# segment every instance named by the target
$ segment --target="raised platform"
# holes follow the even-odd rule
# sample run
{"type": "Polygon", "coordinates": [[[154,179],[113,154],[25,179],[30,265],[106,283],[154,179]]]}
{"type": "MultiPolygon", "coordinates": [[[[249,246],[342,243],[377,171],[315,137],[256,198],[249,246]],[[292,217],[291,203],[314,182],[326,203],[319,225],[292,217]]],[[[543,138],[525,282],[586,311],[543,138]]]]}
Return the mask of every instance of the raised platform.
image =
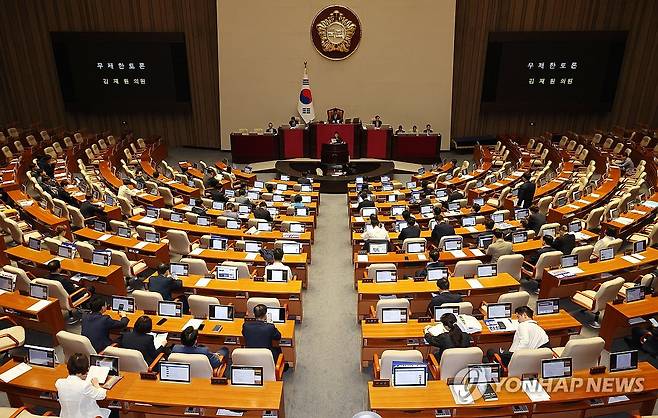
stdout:
{"type": "MultiPolygon", "coordinates": [[[[424,167],[420,164],[410,163],[406,162],[367,158],[362,158],[360,159],[351,159],[350,163],[378,163],[389,162],[394,164],[393,172],[398,173],[416,173],[420,167],[424,167]]],[[[259,172],[263,173],[270,172],[277,172],[276,165],[280,161],[307,163],[315,163],[320,164],[320,159],[300,158],[293,158],[295,159],[279,160],[275,160],[253,163],[249,164],[252,168],[252,172],[259,172]]]]}

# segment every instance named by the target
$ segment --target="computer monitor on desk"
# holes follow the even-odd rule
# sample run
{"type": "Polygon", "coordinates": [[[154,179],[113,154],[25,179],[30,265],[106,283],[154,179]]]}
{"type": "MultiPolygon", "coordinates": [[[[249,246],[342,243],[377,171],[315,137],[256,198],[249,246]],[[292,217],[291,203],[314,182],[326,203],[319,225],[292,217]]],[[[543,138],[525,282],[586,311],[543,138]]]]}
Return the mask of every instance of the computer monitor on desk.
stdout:
{"type": "Polygon", "coordinates": [[[220,237],[212,237],[212,235],[209,241],[209,249],[216,250],[226,250],[228,243],[228,239],[220,237]]]}
{"type": "Polygon", "coordinates": [[[109,369],[108,376],[119,376],[119,359],[118,357],[103,355],[90,355],[90,366],[105,367],[109,369]]]}
{"type": "Polygon", "coordinates": [[[54,348],[50,348],[46,347],[31,345],[25,345],[24,347],[27,352],[27,363],[31,365],[43,366],[44,367],[55,368],[55,355],[54,348]]]}
{"type": "Polygon", "coordinates": [[[472,216],[467,216],[462,219],[462,226],[465,227],[472,227],[476,225],[476,217],[472,216]]]}
{"type": "Polygon", "coordinates": [[[495,264],[479,264],[476,269],[476,273],[477,277],[482,277],[484,278],[489,277],[493,277],[497,275],[497,265],[495,264]]]}
{"type": "Polygon", "coordinates": [[[267,322],[272,323],[285,323],[286,319],[286,312],[285,307],[267,307],[266,318],[267,318],[267,322]]]}
{"type": "Polygon", "coordinates": [[[647,241],[645,240],[641,240],[633,243],[633,253],[640,253],[646,250],[647,246],[647,241]]]}
{"type": "Polygon", "coordinates": [[[282,249],[284,254],[301,254],[302,252],[302,247],[301,243],[295,242],[284,242],[282,245],[282,249]]]}
{"type": "Polygon", "coordinates": [[[600,250],[599,255],[599,261],[606,261],[610,260],[614,258],[614,248],[605,248],[600,250]]]}
{"type": "Polygon", "coordinates": [[[97,231],[98,232],[104,232],[107,230],[106,227],[106,223],[102,221],[96,220],[94,220],[93,225],[93,229],[97,231]]]}
{"type": "Polygon", "coordinates": [[[113,295],[111,299],[111,306],[113,311],[120,312],[134,313],[135,305],[134,298],[125,296],[115,296],[113,295]]]}
{"type": "Polygon", "coordinates": [[[412,242],[407,244],[407,253],[424,253],[426,249],[425,242],[412,242]]]}
{"type": "Polygon", "coordinates": [[[106,267],[110,266],[111,260],[111,253],[104,251],[94,251],[92,254],[92,264],[100,266],[104,266],[106,267]]]}
{"type": "Polygon", "coordinates": [[[511,303],[491,303],[486,305],[487,309],[487,319],[498,319],[511,318],[512,311],[512,307],[511,303]]]}
{"type": "Polygon", "coordinates": [[[393,282],[397,281],[397,271],[395,270],[376,270],[375,275],[375,282],[378,283],[382,283],[393,282]]]}
{"type": "Polygon", "coordinates": [[[38,251],[40,251],[41,247],[41,241],[33,237],[30,237],[28,241],[28,247],[33,250],[38,251]]]}
{"type": "Polygon", "coordinates": [[[541,361],[541,377],[544,379],[567,378],[572,376],[572,358],[566,357],[567,358],[546,359],[541,361]]]}
{"type": "Polygon", "coordinates": [[[567,268],[574,267],[578,265],[578,255],[564,255],[562,256],[561,257],[561,263],[560,261],[561,268],[567,268]]]}
{"type": "Polygon", "coordinates": [[[365,207],[361,209],[361,216],[364,217],[369,217],[372,215],[376,215],[377,213],[377,208],[375,207],[365,207]]]}
{"type": "Polygon", "coordinates": [[[502,212],[494,212],[491,216],[494,223],[500,223],[504,222],[504,215],[506,215],[502,212]]]}
{"type": "Polygon", "coordinates": [[[160,368],[160,381],[164,382],[185,383],[190,383],[190,364],[178,363],[166,361],[159,362],[160,368]]]}
{"type": "Polygon", "coordinates": [[[445,199],[449,196],[448,195],[447,189],[443,188],[441,189],[436,189],[435,191],[435,195],[439,200],[444,199],[445,199]]]}
{"type": "Polygon", "coordinates": [[[263,368],[259,366],[254,366],[232,365],[231,368],[231,385],[236,386],[263,386],[263,368]]]}
{"type": "Polygon", "coordinates": [[[482,235],[478,236],[478,247],[483,250],[486,250],[493,241],[494,237],[493,235],[482,235]]]}
{"type": "Polygon", "coordinates": [[[30,283],[30,296],[37,299],[46,300],[48,299],[48,287],[45,285],[38,284],[34,283],[30,283]]]}
{"type": "Polygon", "coordinates": [[[582,225],[581,221],[577,220],[578,221],[573,221],[568,224],[568,229],[570,233],[576,233],[581,231],[582,229],[582,225]]]}
{"type": "Polygon", "coordinates": [[[286,282],[290,279],[288,276],[288,272],[287,270],[279,269],[270,269],[266,270],[266,281],[269,282],[277,282],[279,283],[286,282]]]}
{"type": "Polygon", "coordinates": [[[517,232],[513,232],[512,235],[512,243],[515,244],[527,242],[528,238],[528,234],[527,231],[519,231],[517,232]]]}
{"type": "Polygon", "coordinates": [[[368,252],[370,254],[387,254],[388,250],[388,241],[369,241],[367,242],[368,252]]]}
{"type": "Polygon", "coordinates": [[[158,301],[158,309],[157,313],[159,316],[176,317],[182,317],[182,302],[162,301],[158,301]]]}
{"type": "Polygon", "coordinates": [[[610,372],[617,372],[622,371],[633,370],[637,369],[638,365],[638,350],[629,350],[620,352],[610,353],[610,372]]]}
{"type": "Polygon", "coordinates": [[[188,276],[189,274],[189,265],[185,263],[171,263],[170,266],[170,271],[172,275],[179,276],[188,276]]]}
{"type": "Polygon", "coordinates": [[[427,373],[428,375],[427,365],[420,363],[413,363],[409,364],[404,364],[394,365],[392,371],[392,379],[393,387],[422,387],[427,386],[427,373]]]}
{"type": "Polygon", "coordinates": [[[627,288],[626,291],[626,302],[630,303],[633,302],[639,301],[644,299],[644,290],[642,286],[633,286],[635,287],[627,288]]]}
{"type": "Polygon", "coordinates": [[[428,268],[427,271],[427,280],[430,281],[437,281],[443,279],[447,279],[449,276],[449,271],[447,267],[437,267],[435,268],[428,268]]]}
{"type": "Polygon", "coordinates": [[[453,307],[435,306],[434,309],[434,320],[436,321],[440,321],[441,317],[445,314],[450,313],[454,314],[455,316],[459,315],[459,307],[453,307]]]}
{"type": "Polygon", "coordinates": [[[397,232],[401,232],[402,230],[408,226],[407,222],[403,220],[398,220],[397,222],[396,220],[395,227],[397,232]]]}
{"type": "Polygon", "coordinates": [[[460,239],[448,239],[444,241],[444,250],[447,251],[457,251],[462,249],[462,240],[460,239]]]}
{"type": "Polygon", "coordinates": [[[0,271],[0,290],[2,290],[10,293],[14,291],[14,287],[16,276],[15,274],[10,273],[2,271],[0,271]]]}
{"type": "Polygon", "coordinates": [[[230,305],[212,304],[214,305],[209,305],[209,320],[226,321],[234,321],[234,306],[230,305]]]}
{"type": "Polygon", "coordinates": [[[70,246],[66,245],[59,245],[58,250],[58,256],[61,257],[68,259],[73,259],[74,255],[74,248],[70,246]]]}
{"type": "Polygon", "coordinates": [[[262,245],[260,242],[256,241],[245,241],[244,246],[245,244],[245,252],[252,253],[256,253],[260,252],[262,245]]]}
{"type": "Polygon", "coordinates": [[[382,316],[381,321],[383,323],[404,323],[408,322],[408,312],[407,308],[396,308],[392,307],[390,308],[382,308],[381,311],[382,316]]]}
{"type": "Polygon", "coordinates": [[[172,212],[170,215],[170,221],[173,222],[179,222],[177,223],[183,222],[184,218],[182,214],[177,212],[172,212]]]}
{"type": "Polygon", "coordinates": [[[395,205],[391,207],[391,216],[397,216],[402,215],[402,214],[406,209],[407,208],[403,205],[395,205]]]}
{"type": "Polygon", "coordinates": [[[234,230],[240,229],[241,225],[240,221],[235,219],[228,219],[226,222],[226,228],[229,229],[236,229],[234,230]]]}
{"type": "Polygon", "coordinates": [[[120,237],[125,238],[131,238],[131,232],[130,228],[126,227],[118,227],[117,231],[117,235],[120,237]]]}
{"type": "Polygon", "coordinates": [[[550,298],[548,299],[538,299],[536,303],[536,314],[540,316],[542,315],[555,314],[559,313],[559,298],[550,298]]]}
{"type": "Polygon", "coordinates": [[[524,209],[516,209],[515,212],[515,218],[518,222],[519,221],[528,217],[529,215],[529,209],[528,209],[522,208],[524,209]]]}
{"type": "Polygon", "coordinates": [[[303,223],[297,222],[293,222],[288,225],[289,232],[294,233],[304,233],[305,231],[305,227],[303,223]]]}

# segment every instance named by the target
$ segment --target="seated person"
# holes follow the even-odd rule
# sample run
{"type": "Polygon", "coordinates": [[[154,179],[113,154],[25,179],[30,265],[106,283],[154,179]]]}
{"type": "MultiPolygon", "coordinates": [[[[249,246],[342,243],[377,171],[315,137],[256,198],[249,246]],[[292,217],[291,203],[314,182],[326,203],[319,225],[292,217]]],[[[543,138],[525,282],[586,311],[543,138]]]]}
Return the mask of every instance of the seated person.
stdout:
{"type": "Polygon", "coordinates": [[[61,262],[56,259],[50,261],[47,265],[48,270],[50,274],[45,278],[59,282],[67,293],[69,295],[79,289],[79,286],[75,283],[66,275],[62,273],[61,262]]]}
{"type": "Polygon", "coordinates": [[[160,294],[165,301],[173,301],[172,291],[182,288],[182,281],[172,278],[169,274],[169,266],[161,262],[157,267],[157,275],[151,276],[149,279],[149,291],[156,292],[160,294]]]}
{"type": "Polygon", "coordinates": [[[100,295],[93,295],[89,302],[90,312],[83,314],[82,321],[81,334],[89,339],[97,353],[102,352],[105,348],[113,343],[110,337],[110,330],[123,329],[128,325],[129,321],[124,312],[119,312],[120,320],[113,320],[110,316],[104,315],[107,309],[105,301],[100,295]]]}
{"type": "Polygon", "coordinates": [[[340,137],[338,132],[335,132],[333,137],[331,138],[330,143],[333,144],[340,144],[344,143],[343,139],[340,137]]]}
{"type": "Polygon", "coordinates": [[[599,256],[601,250],[608,247],[617,237],[617,229],[609,227],[605,229],[604,237],[600,238],[594,245],[593,251],[593,255],[597,257],[599,256]]]}
{"type": "Polygon", "coordinates": [[[542,243],[543,243],[542,247],[529,257],[528,261],[531,265],[535,266],[540,258],[541,254],[548,252],[555,251],[555,249],[553,246],[554,240],[552,236],[548,235],[542,235],[542,243]]]}
{"type": "Polygon", "coordinates": [[[235,191],[235,202],[240,205],[241,204],[246,204],[251,205],[251,202],[247,196],[245,190],[241,189],[239,189],[235,191]]]}
{"type": "Polygon", "coordinates": [[[484,221],[485,230],[484,232],[488,234],[494,231],[495,225],[495,223],[493,219],[489,217],[486,217],[484,221]]]}
{"type": "Polygon", "coordinates": [[[564,255],[568,255],[572,252],[576,245],[576,242],[574,234],[570,233],[566,225],[562,225],[557,231],[558,237],[554,238],[552,246],[555,250],[561,251],[564,255]]]}
{"type": "Polygon", "coordinates": [[[217,353],[213,353],[206,347],[197,345],[198,331],[191,326],[187,326],[182,332],[180,338],[181,344],[176,344],[172,349],[172,353],[193,354],[202,354],[207,357],[213,370],[221,365],[220,356],[228,357],[228,350],[225,348],[220,349],[217,353]]]}
{"type": "Polygon", "coordinates": [[[658,328],[654,327],[650,325],[648,328],[642,327],[633,327],[631,331],[631,336],[625,337],[625,340],[630,347],[635,349],[639,349],[650,354],[650,355],[655,356],[658,352],[658,328]]]}
{"type": "Polygon", "coordinates": [[[372,120],[372,125],[377,128],[379,128],[382,126],[382,122],[379,115],[375,115],[373,122],[372,120]]]}
{"type": "Polygon", "coordinates": [[[108,409],[99,407],[97,402],[106,398],[107,391],[100,386],[97,378],[92,378],[89,382],[86,380],[89,369],[89,360],[86,355],[79,353],[74,353],[68,358],[67,365],[68,376],[64,378],[60,378],[56,380],[55,385],[61,409],[59,417],[64,417],[81,418],[85,417],[106,418],[111,417],[112,411],[108,409]]]}
{"type": "Polygon", "coordinates": [[[431,241],[436,245],[438,245],[442,237],[451,235],[455,235],[455,230],[453,226],[447,222],[444,217],[440,215],[434,218],[438,220],[432,231],[431,237],[431,241]]]}
{"type": "Polygon", "coordinates": [[[211,177],[208,181],[208,186],[205,191],[206,195],[208,195],[213,201],[220,202],[227,202],[228,200],[223,190],[221,183],[215,178],[211,177]]]}
{"type": "Polygon", "coordinates": [[[265,266],[265,276],[268,270],[287,270],[287,276],[289,281],[293,279],[293,274],[289,266],[283,265],[282,261],[284,257],[284,251],[280,248],[275,248],[272,252],[274,260],[272,264],[265,266]]]}
{"type": "Polygon", "coordinates": [[[447,331],[437,336],[431,335],[427,330],[430,326],[425,327],[425,338],[429,343],[431,345],[440,349],[433,354],[439,362],[443,352],[447,349],[454,348],[469,348],[472,344],[472,340],[469,334],[462,331],[457,324],[457,317],[452,313],[446,313],[441,316],[440,321],[446,330],[447,331]]]}
{"type": "Polygon", "coordinates": [[[430,124],[427,124],[425,130],[423,130],[423,133],[428,134],[433,133],[433,129],[432,131],[431,126],[430,124]]]}
{"type": "Polygon", "coordinates": [[[376,207],[375,203],[371,200],[367,190],[362,190],[359,194],[359,196],[361,200],[356,207],[357,211],[360,211],[362,208],[367,207],[376,207]]]}
{"type": "Polygon", "coordinates": [[[433,296],[428,306],[427,311],[430,316],[434,316],[434,308],[440,306],[441,306],[445,303],[457,303],[462,301],[462,295],[458,293],[454,293],[449,291],[450,284],[448,279],[441,279],[437,281],[437,286],[439,289],[439,293],[435,296],[433,296]]]}
{"type": "Polygon", "coordinates": [[[69,241],[67,237],[67,232],[68,232],[67,228],[62,225],[57,225],[55,228],[51,237],[60,243],[66,242],[70,242],[69,241]]]}
{"type": "Polygon", "coordinates": [[[418,133],[418,129],[416,125],[413,125],[412,128],[412,132],[413,134],[417,134],[418,133]]]}
{"type": "Polygon", "coordinates": [[[273,183],[266,183],[265,186],[266,192],[269,193],[274,193],[274,189],[275,187],[273,183]]]}
{"type": "Polygon", "coordinates": [[[244,321],[242,328],[242,335],[244,339],[245,348],[265,348],[271,350],[275,364],[281,351],[280,347],[274,347],[272,342],[281,340],[281,334],[274,324],[267,322],[267,308],[264,304],[259,304],[254,307],[253,311],[256,321],[244,321]]]}
{"type": "Polygon", "coordinates": [[[103,220],[107,217],[103,208],[104,205],[98,205],[93,203],[91,197],[91,193],[88,192],[85,198],[85,200],[80,203],[79,209],[82,215],[85,219],[93,217],[96,217],[103,220]]]}
{"type": "Polygon", "coordinates": [[[292,116],[289,122],[289,126],[294,128],[295,127],[299,124],[298,123],[297,119],[293,116],[292,116]]]}
{"type": "Polygon", "coordinates": [[[239,220],[239,214],[236,210],[236,207],[234,203],[230,202],[227,202],[225,206],[225,210],[223,211],[221,216],[228,218],[239,220]]]}
{"type": "Polygon", "coordinates": [[[491,263],[496,263],[501,256],[505,255],[509,255],[513,254],[513,246],[511,242],[504,240],[503,236],[503,232],[497,229],[493,231],[495,239],[487,248],[486,254],[491,257],[491,263]]]}
{"type": "Polygon", "coordinates": [[[428,269],[438,268],[446,266],[440,259],[440,251],[435,250],[431,250],[429,254],[431,261],[428,262],[424,268],[416,273],[416,277],[426,277],[428,274],[428,269]]]}
{"type": "Polygon", "coordinates": [[[527,219],[523,223],[525,228],[530,230],[534,230],[537,235],[540,229],[547,221],[546,216],[541,213],[536,205],[532,205],[529,209],[530,214],[527,219]]]}
{"type": "Polygon", "coordinates": [[[336,124],[343,123],[343,121],[340,115],[339,116],[339,112],[333,112],[329,122],[330,123],[336,124]]]}
{"type": "Polygon", "coordinates": [[[407,226],[401,230],[398,239],[402,242],[408,238],[419,238],[421,234],[421,229],[412,216],[411,216],[406,220],[407,226]]]}
{"type": "Polygon", "coordinates": [[[273,123],[269,121],[268,126],[265,132],[268,133],[276,134],[277,132],[276,128],[273,127],[273,123]]]}
{"type": "Polygon", "coordinates": [[[135,323],[132,331],[123,332],[119,340],[119,346],[123,348],[137,350],[142,354],[146,363],[150,365],[160,353],[164,351],[164,347],[156,348],[154,342],[154,337],[150,334],[152,331],[152,319],[148,316],[144,315],[139,317],[135,323]]]}
{"type": "Polygon", "coordinates": [[[311,172],[309,171],[305,171],[302,176],[297,179],[297,183],[303,185],[312,185],[312,182],[310,178],[311,174],[311,172]]]}
{"type": "Polygon", "coordinates": [[[300,194],[296,194],[293,198],[293,200],[291,206],[296,209],[299,208],[304,208],[305,206],[303,202],[302,201],[302,195],[300,194]]]}
{"type": "Polygon", "coordinates": [[[273,222],[274,221],[271,214],[270,213],[267,209],[267,205],[265,201],[261,201],[258,205],[253,211],[253,215],[255,219],[260,219],[265,220],[269,222],[273,222]]]}
{"type": "Polygon", "coordinates": [[[447,189],[448,189],[448,202],[452,202],[456,200],[461,200],[465,198],[463,193],[452,185],[449,185],[447,189]]]}
{"type": "Polygon", "coordinates": [[[500,349],[499,353],[495,353],[490,349],[487,354],[492,361],[496,355],[504,365],[508,366],[514,352],[518,350],[527,349],[550,348],[549,338],[546,333],[537,323],[533,318],[534,312],[529,306],[520,306],[515,309],[515,313],[519,323],[517,329],[514,334],[512,344],[508,352],[500,349]]]}
{"type": "Polygon", "coordinates": [[[631,155],[626,155],[618,164],[619,167],[622,171],[625,174],[635,169],[635,166],[633,161],[630,156],[631,155]]]}
{"type": "Polygon", "coordinates": [[[399,125],[395,132],[396,136],[397,134],[401,134],[405,133],[405,131],[402,125],[399,125]]]}
{"type": "Polygon", "coordinates": [[[134,204],[133,197],[135,197],[140,193],[136,190],[132,189],[129,187],[132,183],[129,179],[125,178],[122,185],[118,189],[117,193],[117,197],[121,197],[126,199],[129,203],[134,204]]]}
{"type": "Polygon", "coordinates": [[[472,211],[474,215],[479,213],[481,206],[477,203],[473,203],[471,207],[472,211]]]}
{"type": "Polygon", "coordinates": [[[361,237],[364,241],[373,240],[384,240],[389,241],[389,236],[388,232],[384,227],[384,225],[380,223],[376,214],[370,215],[370,225],[366,226],[364,231],[361,235],[361,237]]]}

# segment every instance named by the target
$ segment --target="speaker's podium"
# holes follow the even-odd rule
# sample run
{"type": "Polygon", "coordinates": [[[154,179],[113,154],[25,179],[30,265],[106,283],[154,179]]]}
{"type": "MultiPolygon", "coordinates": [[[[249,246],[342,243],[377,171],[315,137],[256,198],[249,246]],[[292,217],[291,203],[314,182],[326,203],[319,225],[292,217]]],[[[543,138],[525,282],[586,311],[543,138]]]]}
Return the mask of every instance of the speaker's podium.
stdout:
{"type": "Polygon", "coordinates": [[[332,166],[345,165],[349,163],[349,157],[348,144],[344,142],[339,143],[326,143],[322,144],[321,157],[321,163],[326,164],[332,166]]]}

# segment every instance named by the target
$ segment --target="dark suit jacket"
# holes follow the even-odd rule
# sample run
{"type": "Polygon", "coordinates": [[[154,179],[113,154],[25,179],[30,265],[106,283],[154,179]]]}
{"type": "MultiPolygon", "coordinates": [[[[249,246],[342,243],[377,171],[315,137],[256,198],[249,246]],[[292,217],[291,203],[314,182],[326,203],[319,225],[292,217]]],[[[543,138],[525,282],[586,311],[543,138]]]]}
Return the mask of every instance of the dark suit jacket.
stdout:
{"type": "Polygon", "coordinates": [[[553,248],[561,252],[565,255],[570,255],[573,249],[576,245],[575,235],[568,233],[555,239],[553,243],[553,248]]]}
{"type": "Polygon", "coordinates": [[[87,201],[83,201],[80,205],[80,209],[79,207],[81,213],[84,218],[89,218],[95,216],[100,216],[105,213],[104,212],[103,210],[98,207],[87,201]]]}
{"type": "Polygon", "coordinates": [[[154,342],[154,337],[151,335],[138,333],[133,330],[133,331],[122,333],[119,343],[120,347],[128,349],[133,349],[141,352],[147,364],[151,365],[160,351],[155,349],[154,342]]]}
{"type": "Polygon", "coordinates": [[[523,208],[529,208],[532,204],[536,188],[536,185],[532,182],[527,182],[523,183],[519,188],[518,197],[519,206],[523,208]]]}
{"type": "Polygon", "coordinates": [[[357,207],[357,211],[360,211],[362,208],[367,207],[374,207],[376,206],[374,202],[368,199],[366,199],[360,202],[359,203],[357,207]]]}
{"type": "Polygon", "coordinates": [[[85,313],[82,318],[81,334],[89,339],[96,352],[101,352],[113,342],[109,337],[110,330],[115,329],[121,329],[126,327],[129,321],[128,318],[122,318],[119,320],[115,320],[106,315],[103,315],[99,313],[85,313]]]}
{"type": "Polygon", "coordinates": [[[449,195],[448,200],[450,202],[457,200],[460,200],[465,198],[464,194],[462,192],[458,191],[455,191],[449,195]]]}
{"type": "Polygon", "coordinates": [[[445,303],[456,303],[462,301],[462,295],[457,293],[453,293],[448,291],[446,292],[442,292],[432,298],[428,306],[427,310],[431,317],[434,315],[434,307],[443,305],[445,303]]]}
{"type": "Polygon", "coordinates": [[[433,346],[437,347],[439,350],[435,354],[435,355],[439,361],[441,356],[446,349],[455,348],[465,348],[470,347],[472,342],[470,335],[462,332],[462,345],[456,345],[453,341],[448,332],[441,334],[437,336],[433,336],[428,333],[425,335],[425,339],[433,346]]]}
{"type": "Polygon", "coordinates": [[[403,228],[398,237],[399,240],[402,241],[405,239],[410,238],[416,238],[420,237],[421,232],[420,228],[417,223],[412,226],[408,226],[404,228],[403,228]]]}
{"type": "Polygon", "coordinates": [[[535,266],[536,265],[541,254],[548,252],[554,251],[556,250],[552,247],[542,247],[536,251],[533,255],[531,255],[528,261],[531,265],[535,266]]]}
{"type": "Polygon", "coordinates": [[[227,202],[227,199],[223,191],[216,189],[210,189],[206,191],[209,196],[213,201],[222,202],[227,202]]]}
{"type": "Polygon", "coordinates": [[[150,291],[157,292],[161,294],[164,300],[172,300],[173,298],[171,292],[182,287],[182,280],[175,280],[171,277],[167,276],[159,275],[150,278],[148,287],[150,291]]]}
{"type": "Polygon", "coordinates": [[[535,213],[531,213],[528,218],[527,221],[527,228],[533,230],[537,233],[539,233],[540,227],[543,225],[547,222],[546,217],[546,216],[539,212],[535,213]]]}
{"type": "Polygon", "coordinates": [[[259,207],[258,207],[253,210],[253,212],[254,218],[259,219],[267,220],[269,222],[273,222],[273,219],[270,213],[267,209],[259,207]]]}
{"type": "Polygon", "coordinates": [[[63,274],[59,273],[50,273],[46,279],[57,281],[61,283],[64,289],[69,295],[78,289],[78,287],[70,278],[63,274]]]}
{"type": "Polygon", "coordinates": [[[377,127],[381,127],[382,125],[382,121],[380,120],[373,120],[372,125],[373,123],[373,126],[377,127]]]}
{"type": "Polygon", "coordinates": [[[453,226],[447,223],[443,222],[435,225],[434,229],[432,230],[431,239],[437,246],[439,242],[442,237],[450,235],[455,235],[455,230],[453,226]]]}
{"type": "Polygon", "coordinates": [[[310,179],[306,177],[299,177],[297,181],[298,184],[307,185],[311,185],[312,183],[310,179]]]}
{"type": "MultiPolygon", "coordinates": [[[[253,321],[244,321],[242,329],[242,334],[244,338],[246,348],[266,348],[271,350],[276,357],[278,355],[275,349],[273,351],[272,341],[275,340],[277,341],[281,339],[281,335],[278,329],[272,324],[258,320],[253,321]]],[[[276,363],[277,359],[275,356],[274,360],[276,363]]]]}

